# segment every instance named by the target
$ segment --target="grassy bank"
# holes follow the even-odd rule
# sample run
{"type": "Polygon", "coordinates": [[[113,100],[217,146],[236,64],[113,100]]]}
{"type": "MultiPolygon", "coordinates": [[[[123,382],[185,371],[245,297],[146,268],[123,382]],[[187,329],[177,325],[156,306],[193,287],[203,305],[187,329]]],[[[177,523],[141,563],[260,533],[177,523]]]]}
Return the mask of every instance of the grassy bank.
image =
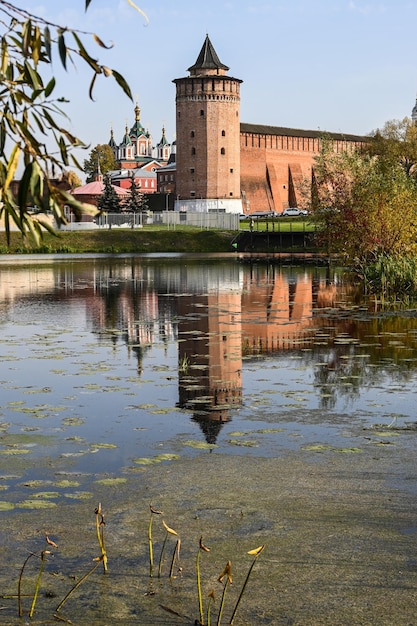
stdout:
{"type": "Polygon", "coordinates": [[[36,246],[32,240],[23,240],[19,232],[12,232],[9,247],[4,232],[0,232],[0,254],[59,253],[132,253],[179,252],[200,253],[232,252],[231,242],[236,233],[228,231],[207,230],[203,231],[189,228],[178,230],[169,230],[156,227],[147,227],[143,229],[121,229],[60,232],[56,236],[46,233],[40,246],[36,246]]]}

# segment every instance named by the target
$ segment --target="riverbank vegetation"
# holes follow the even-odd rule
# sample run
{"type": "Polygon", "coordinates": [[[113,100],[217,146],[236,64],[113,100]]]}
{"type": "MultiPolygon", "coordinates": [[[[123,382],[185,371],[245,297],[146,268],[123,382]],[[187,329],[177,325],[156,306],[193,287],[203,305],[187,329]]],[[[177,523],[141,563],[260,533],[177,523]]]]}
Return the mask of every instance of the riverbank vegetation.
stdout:
{"type": "Polygon", "coordinates": [[[318,230],[318,242],[330,254],[335,254],[364,281],[368,290],[388,296],[397,296],[404,293],[417,295],[417,267],[415,260],[417,249],[417,129],[409,119],[398,122],[390,122],[370,140],[368,145],[351,152],[335,153],[331,142],[325,142],[321,153],[316,157],[314,171],[315,177],[311,199],[311,213],[318,230]]]}
{"type": "Polygon", "coordinates": [[[171,230],[151,226],[143,229],[124,229],[120,228],[57,232],[57,234],[45,232],[40,242],[36,242],[31,238],[23,238],[19,232],[11,232],[9,244],[5,232],[0,232],[0,254],[54,254],[121,253],[170,253],[174,252],[183,253],[214,253],[233,252],[232,240],[236,233],[228,231],[208,230],[201,230],[192,228],[177,230],[171,230]]]}

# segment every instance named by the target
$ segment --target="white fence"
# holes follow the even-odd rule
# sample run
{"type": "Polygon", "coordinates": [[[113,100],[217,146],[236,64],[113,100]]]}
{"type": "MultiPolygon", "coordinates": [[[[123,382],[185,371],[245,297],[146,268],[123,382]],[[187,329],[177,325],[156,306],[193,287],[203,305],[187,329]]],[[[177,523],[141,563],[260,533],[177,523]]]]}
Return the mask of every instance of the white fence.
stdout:
{"type": "Polygon", "coordinates": [[[98,216],[95,221],[98,227],[110,228],[114,227],[131,228],[141,228],[149,224],[164,225],[169,229],[186,226],[195,227],[202,230],[206,229],[239,230],[240,219],[238,214],[225,213],[221,212],[200,213],[168,211],[154,212],[125,214],[117,213],[109,213],[98,216]]]}

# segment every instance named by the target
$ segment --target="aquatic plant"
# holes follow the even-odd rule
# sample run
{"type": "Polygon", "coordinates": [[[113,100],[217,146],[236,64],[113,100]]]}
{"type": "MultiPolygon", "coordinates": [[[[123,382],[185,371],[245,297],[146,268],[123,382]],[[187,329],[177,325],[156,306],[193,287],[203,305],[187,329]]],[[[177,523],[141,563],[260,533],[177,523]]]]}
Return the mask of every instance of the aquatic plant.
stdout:
{"type": "Polygon", "coordinates": [[[218,616],[216,626],[220,626],[223,612],[228,585],[232,584],[231,560],[229,560],[226,565],[223,571],[219,576],[218,581],[223,584],[223,589],[220,604],[218,616]]]}
{"type": "MultiPolygon", "coordinates": [[[[18,584],[18,611],[19,617],[23,617],[22,598],[22,594],[21,592],[22,588],[23,574],[27,564],[32,557],[37,557],[41,559],[40,566],[35,585],[35,589],[29,613],[29,617],[32,618],[33,616],[38,596],[41,584],[41,581],[44,570],[47,555],[51,554],[50,549],[43,549],[39,555],[35,553],[30,553],[24,562],[20,572],[18,584]]],[[[58,547],[56,543],[51,540],[46,533],[45,538],[47,546],[58,547]]]]}
{"type": "MultiPolygon", "coordinates": [[[[202,599],[201,580],[200,560],[200,556],[201,552],[210,552],[210,549],[204,545],[202,539],[202,535],[199,541],[199,546],[196,559],[196,569],[197,585],[198,597],[200,620],[200,624],[204,625],[203,603],[202,599]]],[[[207,621],[209,622],[209,612],[207,621]]]]}
{"type": "MultiPolygon", "coordinates": [[[[97,569],[103,563],[103,573],[108,573],[108,560],[104,535],[105,521],[100,502],[94,512],[96,533],[100,551],[100,555],[93,559],[93,564],[87,572],[78,579],[56,606],[54,616],[56,620],[67,621],[58,615],[62,608],[70,598],[79,588],[97,569]]],[[[46,548],[39,553],[30,553],[25,560],[20,572],[18,584],[18,608],[19,618],[23,617],[22,594],[23,577],[28,561],[34,557],[40,559],[40,564],[35,583],[35,587],[28,616],[32,619],[39,595],[47,558],[52,553],[50,549],[59,547],[46,533],[46,548]]],[[[206,614],[204,613],[201,570],[201,554],[210,552],[209,548],[204,545],[202,535],[199,542],[196,558],[196,574],[198,601],[199,619],[194,621],[201,626],[212,626],[212,613],[215,602],[215,594],[212,588],[208,594],[206,614]]],[[[182,573],[180,561],[181,540],[177,532],[162,519],[162,525],[165,535],[160,554],[158,570],[158,579],[162,574],[164,555],[170,538],[174,537],[176,541],[172,554],[169,572],[169,579],[171,580],[176,577],[174,566],[178,566],[177,572],[182,573]]],[[[217,580],[222,584],[222,591],[216,621],[216,626],[221,626],[226,600],[228,588],[232,583],[232,565],[229,559],[224,569],[217,580]]],[[[229,624],[233,625],[236,615],[253,569],[258,557],[264,549],[264,545],[248,552],[253,558],[236,603],[233,610],[229,624]]],[[[148,531],[150,577],[152,577],[154,562],[153,538],[152,533],[154,515],[162,516],[163,512],[156,509],[150,504],[150,517],[148,531]]],[[[192,619],[179,613],[171,608],[160,604],[161,608],[188,621],[192,621],[192,619]]],[[[156,591],[152,589],[150,595],[156,591]]]]}
{"type": "Polygon", "coordinates": [[[381,254],[372,261],[365,264],[357,269],[357,274],[364,284],[364,289],[367,294],[374,294],[385,299],[398,300],[417,298],[417,262],[415,257],[400,256],[402,257],[381,254]]]}
{"type": "MultiPolygon", "coordinates": [[[[158,571],[158,577],[161,577],[162,569],[163,558],[167,542],[170,535],[178,537],[178,533],[170,527],[162,520],[163,527],[164,527],[166,532],[160,555],[158,571]]],[[[178,541],[177,541],[174,549],[173,560],[174,560],[175,555],[178,550],[178,541]]],[[[173,566],[171,564],[171,572],[173,566]]]]}
{"type": "Polygon", "coordinates": [[[179,363],[178,368],[179,372],[184,374],[188,372],[190,365],[190,360],[189,358],[185,353],[180,360],[179,363]]]}
{"type": "Polygon", "coordinates": [[[104,528],[105,524],[104,519],[104,515],[102,512],[101,503],[99,503],[95,510],[96,532],[101,553],[100,556],[93,559],[94,563],[93,567],[84,575],[79,579],[60,602],[55,610],[56,610],[57,614],[69,598],[78,588],[97,568],[103,562],[103,570],[106,574],[108,570],[107,565],[107,555],[104,540],[104,528]]]}
{"type": "Polygon", "coordinates": [[[153,519],[153,515],[161,515],[164,513],[156,509],[151,504],[149,505],[150,511],[150,518],[148,528],[148,534],[149,556],[149,563],[150,571],[149,576],[152,577],[153,575],[153,568],[154,564],[153,553],[153,542],[152,533],[153,519]]]}
{"type": "Polygon", "coordinates": [[[254,557],[249,569],[243,585],[239,595],[230,620],[229,625],[233,625],[236,614],[247,585],[251,574],[258,557],[264,549],[266,545],[262,545],[257,548],[253,550],[248,551],[248,554],[254,557]]]}
{"type": "Polygon", "coordinates": [[[103,569],[106,574],[108,570],[107,565],[107,556],[105,547],[104,534],[105,523],[101,508],[101,503],[99,503],[97,508],[95,509],[96,531],[98,541],[101,552],[101,559],[103,563],[103,569]]]}

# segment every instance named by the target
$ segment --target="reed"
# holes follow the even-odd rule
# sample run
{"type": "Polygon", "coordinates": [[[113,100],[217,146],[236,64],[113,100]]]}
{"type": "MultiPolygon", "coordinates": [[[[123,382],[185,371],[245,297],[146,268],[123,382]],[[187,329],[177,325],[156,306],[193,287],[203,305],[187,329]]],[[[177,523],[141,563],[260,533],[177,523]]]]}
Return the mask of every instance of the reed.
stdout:
{"type": "Polygon", "coordinates": [[[236,614],[239,606],[247,585],[253,569],[258,557],[264,549],[266,545],[262,545],[255,549],[248,552],[248,554],[254,557],[249,569],[235,606],[229,623],[231,625],[233,625],[236,614]]]}
{"type": "Polygon", "coordinates": [[[223,584],[223,589],[220,603],[218,616],[216,626],[220,626],[226,597],[226,593],[229,585],[232,584],[231,561],[229,560],[226,565],[223,571],[220,575],[218,581],[223,584]]]}
{"type": "MultiPolygon", "coordinates": [[[[161,577],[163,560],[165,549],[168,539],[170,535],[178,537],[178,533],[167,525],[164,521],[165,520],[161,520],[166,532],[163,544],[161,550],[158,569],[158,575],[159,579],[161,577]]],[[[175,546],[174,553],[175,554],[176,547],[175,546]]]]}
{"type": "Polygon", "coordinates": [[[104,519],[104,515],[101,508],[101,504],[100,502],[95,510],[96,532],[99,545],[101,552],[101,559],[103,566],[104,573],[107,573],[108,569],[107,562],[108,562],[107,557],[105,545],[104,534],[105,523],[104,519]]]}
{"type": "Polygon", "coordinates": [[[200,556],[201,552],[210,552],[209,548],[203,544],[202,537],[201,535],[199,542],[199,546],[196,559],[196,573],[197,581],[198,601],[199,605],[200,625],[204,626],[204,618],[203,605],[201,583],[200,556]]]}
{"type": "Polygon", "coordinates": [[[148,535],[149,557],[149,575],[151,579],[153,575],[154,560],[153,549],[153,538],[152,536],[153,518],[154,515],[162,515],[163,513],[162,511],[155,509],[151,504],[149,505],[150,511],[150,518],[148,528],[148,535]]]}

